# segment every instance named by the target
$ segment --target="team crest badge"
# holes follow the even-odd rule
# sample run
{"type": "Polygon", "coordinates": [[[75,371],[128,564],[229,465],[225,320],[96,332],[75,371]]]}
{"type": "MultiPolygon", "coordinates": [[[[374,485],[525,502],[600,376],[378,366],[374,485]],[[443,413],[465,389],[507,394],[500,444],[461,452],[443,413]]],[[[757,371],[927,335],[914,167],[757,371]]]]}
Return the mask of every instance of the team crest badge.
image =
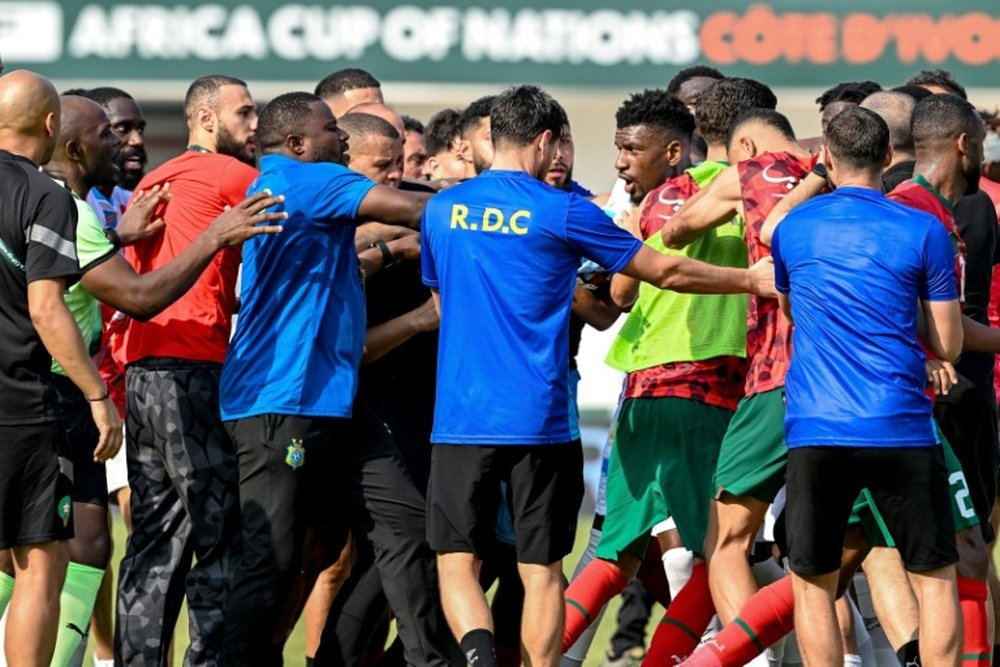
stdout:
{"type": "Polygon", "coordinates": [[[71,517],[71,511],[72,505],[70,496],[63,496],[57,503],[56,511],[66,528],[71,517]]]}
{"type": "Polygon", "coordinates": [[[292,437],[291,442],[286,449],[285,463],[295,470],[299,469],[305,462],[305,448],[301,439],[292,437]]]}

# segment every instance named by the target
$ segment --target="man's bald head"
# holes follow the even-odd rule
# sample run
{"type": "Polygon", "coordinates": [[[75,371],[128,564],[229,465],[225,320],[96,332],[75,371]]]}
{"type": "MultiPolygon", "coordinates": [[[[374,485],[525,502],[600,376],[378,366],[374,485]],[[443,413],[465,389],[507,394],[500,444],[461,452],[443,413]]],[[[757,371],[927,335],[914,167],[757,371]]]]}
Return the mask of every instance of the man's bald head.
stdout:
{"type": "Polygon", "coordinates": [[[61,120],[57,152],[63,148],[67,142],[77,140],[88,129],[107,121],[107,114],[98,103],[84,97],[76,95],[64,95],[60,97],[61,113],[61,120]]]}
{"type": "Polygon", "coordinates": [[[350,109],[348,113],[362,113],[376,116],[385,120],[397,130],[399,137],[405,141],[405,127],[403,122],[401,116],[385,104],[374,102],[367,102],[356,106],[350,109]]]}
{"type": "Polygon", "coordinates": [[[912,97],[902,92],[880,91],[870,95],[863,100],[860,106],[876,113],[885,121],[889,128],[890,134],[890,144],[894,152],[912,155],[913,151],[913,137],[911,131],[911,123],[914,109],[916,102],[912,97]]]}
{"type": "Polygon", "coordinates": [[[16,70],[0,77],[0,147],[21,155],[38,164],[43,164],[51,158],[59,128],[60,118],[60,99],[55,87],[44,77],[26,70],[16,70]]]}

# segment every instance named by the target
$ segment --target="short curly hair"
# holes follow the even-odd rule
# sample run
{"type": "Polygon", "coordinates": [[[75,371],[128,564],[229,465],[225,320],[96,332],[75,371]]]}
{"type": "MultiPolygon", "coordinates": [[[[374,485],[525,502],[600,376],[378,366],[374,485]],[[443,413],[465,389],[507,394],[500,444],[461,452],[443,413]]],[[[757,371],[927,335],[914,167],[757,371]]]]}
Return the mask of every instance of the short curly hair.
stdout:
{"type": "Polygon", "coordinates": [[[673,137],[691,135],[695,128],[694,117],[683,103],[674,95],[663,89],[647,89],[641,92],[632,94],[618,109],[616,113],[617,129],[638,126],[644,126],[658,130],[673,137]]]}

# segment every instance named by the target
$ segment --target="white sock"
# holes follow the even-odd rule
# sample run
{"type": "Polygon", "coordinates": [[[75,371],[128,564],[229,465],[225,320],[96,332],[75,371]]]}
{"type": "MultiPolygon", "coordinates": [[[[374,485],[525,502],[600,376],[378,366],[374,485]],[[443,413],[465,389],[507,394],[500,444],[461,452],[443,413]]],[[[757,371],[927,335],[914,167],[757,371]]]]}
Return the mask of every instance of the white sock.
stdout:
{"type": "Polygon", "coordinates": [[[105,660],[99,659],[95,654],[94,659],[94,667],[114,667],[114,659],[109,659],[105,660]]]}
{"type": "Polygon", "coordinates": [[[861,656],[856,654],[845,654],[844,659],[844,667],[862,667],[863,664],[861,656]]]}

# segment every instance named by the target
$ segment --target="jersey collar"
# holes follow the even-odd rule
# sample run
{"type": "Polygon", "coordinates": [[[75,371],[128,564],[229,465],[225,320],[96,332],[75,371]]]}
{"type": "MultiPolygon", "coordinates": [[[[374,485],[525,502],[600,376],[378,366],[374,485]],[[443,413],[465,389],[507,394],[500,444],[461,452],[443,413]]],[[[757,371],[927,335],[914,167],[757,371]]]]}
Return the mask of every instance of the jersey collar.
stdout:
{"type": "Polygon", "coordinates": [[[949,212],[954,212],[954,206],[949,200],[945,198],[941,192],[926,180],[924,176],[920,174],[915,174],[912,180],[929,191],[938,198],[940,202],[944,205],[949,212]]]}

